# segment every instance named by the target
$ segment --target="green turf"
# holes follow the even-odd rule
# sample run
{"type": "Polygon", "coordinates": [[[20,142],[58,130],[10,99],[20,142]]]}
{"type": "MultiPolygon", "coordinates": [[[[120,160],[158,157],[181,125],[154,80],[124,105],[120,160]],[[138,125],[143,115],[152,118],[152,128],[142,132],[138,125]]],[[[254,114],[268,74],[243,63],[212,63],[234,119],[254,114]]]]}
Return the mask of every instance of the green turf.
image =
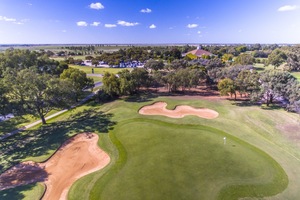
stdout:
{"type": "MultiPolygon", "coordinates": [[[[158,151],[166,161],[174,160],[174,166],[167,162],[161,162],[159,166],[170,167],[165,172],[171,176],[178,177],[182,184],[180,188],[172,179],[169,186],[160,187],[172,197],[171,190],[179,196],[184,194],[191,200],[193,194],[198,195],[196,189],[190,194],[191,188],[184,187],[186,186],[206,184],[198,180],[201,176],[196,173],[195,177],[188,174],[184,174],[185,170],[180,170],[181,163],[173,158],[175,156],[189,163],[202,165],[203,158],[195,156],[202,150],[203,138],[209,138],[211,144],[216,147],[218,143],[223,142],[223,135],[231,139],[226,147],[212,148],[219,152],[221,158],[226,152],[238,173],[237,178],[230,168],[231,176],[225,177],[215,174],[219,181],[207,180],[207,184],[217,183],[215,187],[209,189],[216,194],[212,198],[230,197],[251,195],[258,196],[272,195],[282,190],[287,182],[278,163],[282,166],[289,178],[289,184],[286,190],[278,195],[277,199],[297,199],[300,194],[298,187],[300,183],[300,152],[297,144],[298,140],[293,140],[286,136],[290,134],[297,135],[297,125],[300,127],[299,116],[280,109],[265,109],[242,102],[238,102],[207,100],[191,100],[174,97],[165,97],[145,96],[116,101],[99,106],[93,103],[80,107],[49,121],[49,125],[45,126],[40,129],[29,130],[6,141],[4,146],[0,145],[1,150],[6,150],[14,144],[20,144],[18,148],[0,158],[0,166],[8,167],[22,160],[30,159],[40,161],[45,159],[54,152],[62,142],[75,133],[86,131],[101,133],[99,145],[110,154],[112,161],[105,169],[84,177],[73,185],[69,194],[70,199],[95,199],[99,196],[105,197],[113,192],[129,196],[134,195],[140,196],[143,189],[142,184],[153,186],[153,191],[160,189],[150,180],[157,181],[157,177],[148,174],[144,184],[142,180],[147,173],[140,169],[152,170],[159,175],[163,172],[151,168],[151,162],[159,160],[158,151]],[[192,116],[188,116],[181,119],[173,119],[161,116],[140,116],[137,111],[142,106],[156,101],[168,101],[168,108],[172,109],[179,104],[185,104],[197,107],[206,107],[218,111],[220,116],[213,120],[202,119],[192,116]],[[237,149],[248,154],[249,162],[245,170],[245,164],[238,161],[248,162],[245,156],[234,151],[237,149]],[[284,128],[289,126],[296,127],[295,130],[284,128]],[[278,184],[274,185],[274,181],[281,179],[278,184]],[[174,154],[174,150],[183,150],[178,153],[174,154]],[[221,152],[227,147],[231,147],[227,151],[221,152]],[[235,146],[229,145],[231,140],[235,146]],[[255,178],[246,179],[243,176],[255,178]],[[22,141],[29,141],[23,145],[22,141]],[[259,177],[259,173],[265,176],[259,177]],[[112,188],[117,187],[118,191],[112,188]],[[235,180],[226,182],[231,179],[235,180]]],[[[196,169],[182,162],[182,167],[195,173],[196,169]]],[[[205,170],[200,166],[199,170],[211,172],[216,166],[211,162],[212,167],[205,170]]],[[[164,175],[165,180],[169,181],[170,176],[164,175]]],[[[117,194],[112,194],[112,197],[119,198],[117,194]]],[[[210,162],[213,154],[208,154],[210,162]]],[[[150,191],[147,187],[144,194],[150,191]]],[[[158,194],[163,196],[168,194],[158,194]]]]}
{"type": "MultiPolygon", "coordinates": [[[[223,169],[221,164],[213,159],[209,164],[200,166],[206,160],[192,153],[198,153],[209,147],[202,144],[205,138],[209,140],[208,144],[220,144],[225,133],[205,126],[194,126],[178,125],[174,123],[187,124],[204,124],[208,122],[216,123],[216,121],[200,119],[195,117],[186,117],[180,120],[157,116],[139,116],[136,111],[143,103],[126,103],[119,101],[107,105],[106,110],[114,113],[114,118],[118,123],[109,135],[119,152],[110,153],[113,158],[120,158],[103,171],[92,176],[88,176],[77,182],[73,187],[69,195],[70,199],[83,199],[87,198],[94,199],[132,199],[170,199],[183,195],[181,199],[217,199],[235,199],[242,196],[268,196],[273,195],[281,191],[286,187],[287,179],[285,174],[277,163],[267,155],[258,149],[235,138],[232,141],[229,151],[222,152],[224,145],[219,149],[212,145],[213,150],[208,152],[207,157],[213,158],[209,153],[213,152],[220,157],[230,155],[227,164],[225,159],[220,159],[226,170],[226,165],[230,168],[228,173],[222,177],[219,173],[217,177],[221,180],[214,177],[207,180],[202,180],[205,172],[213,174],[223,169]],[[202,177],[194,175],[200,172],[202,168],[202,177]],[[160,167],[156,168],[154,163],[159,163],[160,167]],[[197,185],[201,187],[196,189],[192,185],[197,185]],[[165,179],[164,185],[159,181],[165,179]],[[97,182],[95,177],[101,177],[97,182]],[[201,188],[208,183],[205,189],[201,188]],[[86,194],[91,190],[90,196],[86,194]],[[253,177],[247,179],[247,175],[253,177]],[[178,181],[182,181],[180,187],[178,181]],[[183,160],[187,162],[185,166],[183,160]],[[175,152],[175,156],[171,155],[175,152]],[[203,192],[209,190],[211,192],[203,192]]],[[[180,101],[167,98],[154,99],[168,101],[170,109],[179,104],[191,104],[200,107],[206,105],[216,109],[222,114],[228,112],[228,108],[224,108],[217,104],[213,105],[208,101],[180,101]]]]}
{"type": "Polygon", "coordinates": [[[91,193],[92,199],[135,199],[217,199],[234,199],[238,197],[251,196],[264,196],[271,195],[270,191],[268,187],[271,187],[275,194],[283,190],[286,186],[287,182],[286,175],[277,163],[264,153],[253,147],[221,131],[204,126],[179,125],[150,120],[138,120],[137,119],[123,123],[115,128],[112,134],[116,134],[117,138],[123,146],[121,149],[125,154],[121,159],[120,167],[115,167],[105,176],[96,183],[91,193]],[[219,190],[231,184],[237,191],[247,186],[246,190],[239,194],[222,192],[218,198],[219,190]],[[227,136],[227,142],[225,146],[223,143],[223,137],[227,136]],[[111,172],[115,176],[109,176],[111,172]]]}
{"type": "MultiPolygon", "coordinates": [[[[97,74],[104,74],[105,72],[116,73],[117,73],[124,69],[125,68],[104,68],[96,67],[98,68],[94,67],[86,66],[70,65],[70,67],[78,69],[83,71],[88,74],[92,74],[92,69],[94,69],[94,73],[97,74]]],[[[133,68],[129,68],[129,70],[131,69],[133,68]]]]}
{"type": "Polygon", "coordinates": [[[40,198],[43,194],[45,189],[43,184],[29,184],[29,185],[21,186],[15,188],[2,191],[0,191],[0,199],[3,200],[17,200],[21,199],[26,200],[40,199],[40,198]]]}

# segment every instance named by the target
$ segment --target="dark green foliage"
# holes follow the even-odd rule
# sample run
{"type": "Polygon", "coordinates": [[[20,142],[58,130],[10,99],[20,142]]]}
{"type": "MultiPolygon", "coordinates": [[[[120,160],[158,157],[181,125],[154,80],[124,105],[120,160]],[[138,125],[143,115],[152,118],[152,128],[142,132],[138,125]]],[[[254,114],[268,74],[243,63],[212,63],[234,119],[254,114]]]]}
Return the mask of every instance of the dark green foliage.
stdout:
{"type": "Polygon", "coordinates": [[[14,109],[22,112],[29,113],[39,116],[44,124],[46,123],[45,119],[45,115],[54,109],[65,108],[72,103],[71,98],[72,97],[70,87],[68,82],[62,81],[48,74],[39,74],[33,69],[25,69],[18,72],[13,71],[5,76],[4,81],[5,85],[9,88],[9,91],[7,92],[11,102],[15,102],[19,107],[18,109],[14,109]],[[19,108],[22,108],[21,111],[19,108]]]}
{"type": "Polygon", "coordinates": [[[78,101],[79,95],[83,93],[83,90],[88,88],[92,88],[94,87],[94,83],[93,79],[89,78],[88,78],[86,73],[80,70],[74,68],[71,68],[64,70],[62,74],[60,75],[60,79],[64,80],[69,81],[72,87],[68,88],[73,92],[73,95],[76,101],[78,101]]]}
{"type": "Polygon", "coordinates": [[[148,60],[144,66],[146,69],[150,69],[155,70],[155,71],[160,70],[164,68],[164,63],[161,61],[152,60],[148,60]]]}
{"type": "Polygon", "coordinates": [[[268,57],[268,64],[274,65],[274,69],[278,67],[287,60],[287,57],[285,53],[278,49],[275,49],[268,57]]]}

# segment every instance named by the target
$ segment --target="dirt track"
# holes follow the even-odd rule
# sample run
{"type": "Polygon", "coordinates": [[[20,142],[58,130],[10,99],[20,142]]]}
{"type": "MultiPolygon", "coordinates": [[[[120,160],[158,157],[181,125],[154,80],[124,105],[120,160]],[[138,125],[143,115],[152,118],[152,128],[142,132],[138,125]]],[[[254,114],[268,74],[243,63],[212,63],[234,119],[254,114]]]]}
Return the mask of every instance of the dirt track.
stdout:
{"type": "Polygon", "coordinates": [[[25,162],[14,167],[0,175],[0,190],[36,182],[44,182],[46,186],[46,191],[42,199],[66,199],[68,191],[74,182],[81,177],[90,173],[101,169],[107,165],[110,161],[108,154],[101,150],[97,145],[98,135],[89,133],[77,135],[66,142],[62,146],[50,159],[43,163],[25,162]]]}
{"type": "Polygon", "coordinates": [[[184,105],[178,106],[173,110],[170,110],[166,109],[167,103],[163,102],[157,102],[151,105],[142,107],[139,111],[140,114],[145,115],[161,115],[173,118],[182,118],[187,115],[194,115],[202,118],[211,119],[218,117],[219,113],[215,111],[210,109],[204,108],[195,108],[188,106],[184,105]]]}

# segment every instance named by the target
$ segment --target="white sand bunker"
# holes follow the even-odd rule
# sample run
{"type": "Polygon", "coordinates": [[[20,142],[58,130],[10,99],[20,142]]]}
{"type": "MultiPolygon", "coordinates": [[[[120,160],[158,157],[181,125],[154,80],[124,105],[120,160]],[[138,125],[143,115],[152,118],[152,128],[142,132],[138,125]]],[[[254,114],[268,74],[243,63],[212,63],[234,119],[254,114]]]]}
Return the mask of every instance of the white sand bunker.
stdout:
{"type": "Polygon", "coordinates": [[[139,114],[146,115],[161,115],[166,116],[172,118],[182,118],[187,115],[193,115],[197,116],[201,118],[212,119],[216,118],[219,114],[215,111],[210,109],[204,108],[194,108],[190,106],[184,105],[176,106],[174,110],[170,110],[166,109],[167,103],[163,102],[156,102],[154,104],[142,107],[139,111],[139,114]]]}

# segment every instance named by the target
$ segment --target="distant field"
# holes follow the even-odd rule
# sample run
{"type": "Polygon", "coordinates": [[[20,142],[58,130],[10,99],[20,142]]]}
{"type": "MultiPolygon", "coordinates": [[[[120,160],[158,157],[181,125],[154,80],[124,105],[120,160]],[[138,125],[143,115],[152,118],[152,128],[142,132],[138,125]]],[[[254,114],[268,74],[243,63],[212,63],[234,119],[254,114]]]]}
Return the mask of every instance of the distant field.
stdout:
{"type": "MultiPolygon", "coordinates": [[[[97,74],[104,74],[106,72],[115,73],[115,74],[123,70],[125,68],[102,68],[96,67],[98,68],[87,66],[82,66],[74,65],[70,65],[70,67],[78,69],[83,71],[88,74],[91,74],[92,73],[92,69],[94,69],[94,73],[97,74]]],[[[132,70],[132,68],[127,68],[130,70],[132,70]]]]}

